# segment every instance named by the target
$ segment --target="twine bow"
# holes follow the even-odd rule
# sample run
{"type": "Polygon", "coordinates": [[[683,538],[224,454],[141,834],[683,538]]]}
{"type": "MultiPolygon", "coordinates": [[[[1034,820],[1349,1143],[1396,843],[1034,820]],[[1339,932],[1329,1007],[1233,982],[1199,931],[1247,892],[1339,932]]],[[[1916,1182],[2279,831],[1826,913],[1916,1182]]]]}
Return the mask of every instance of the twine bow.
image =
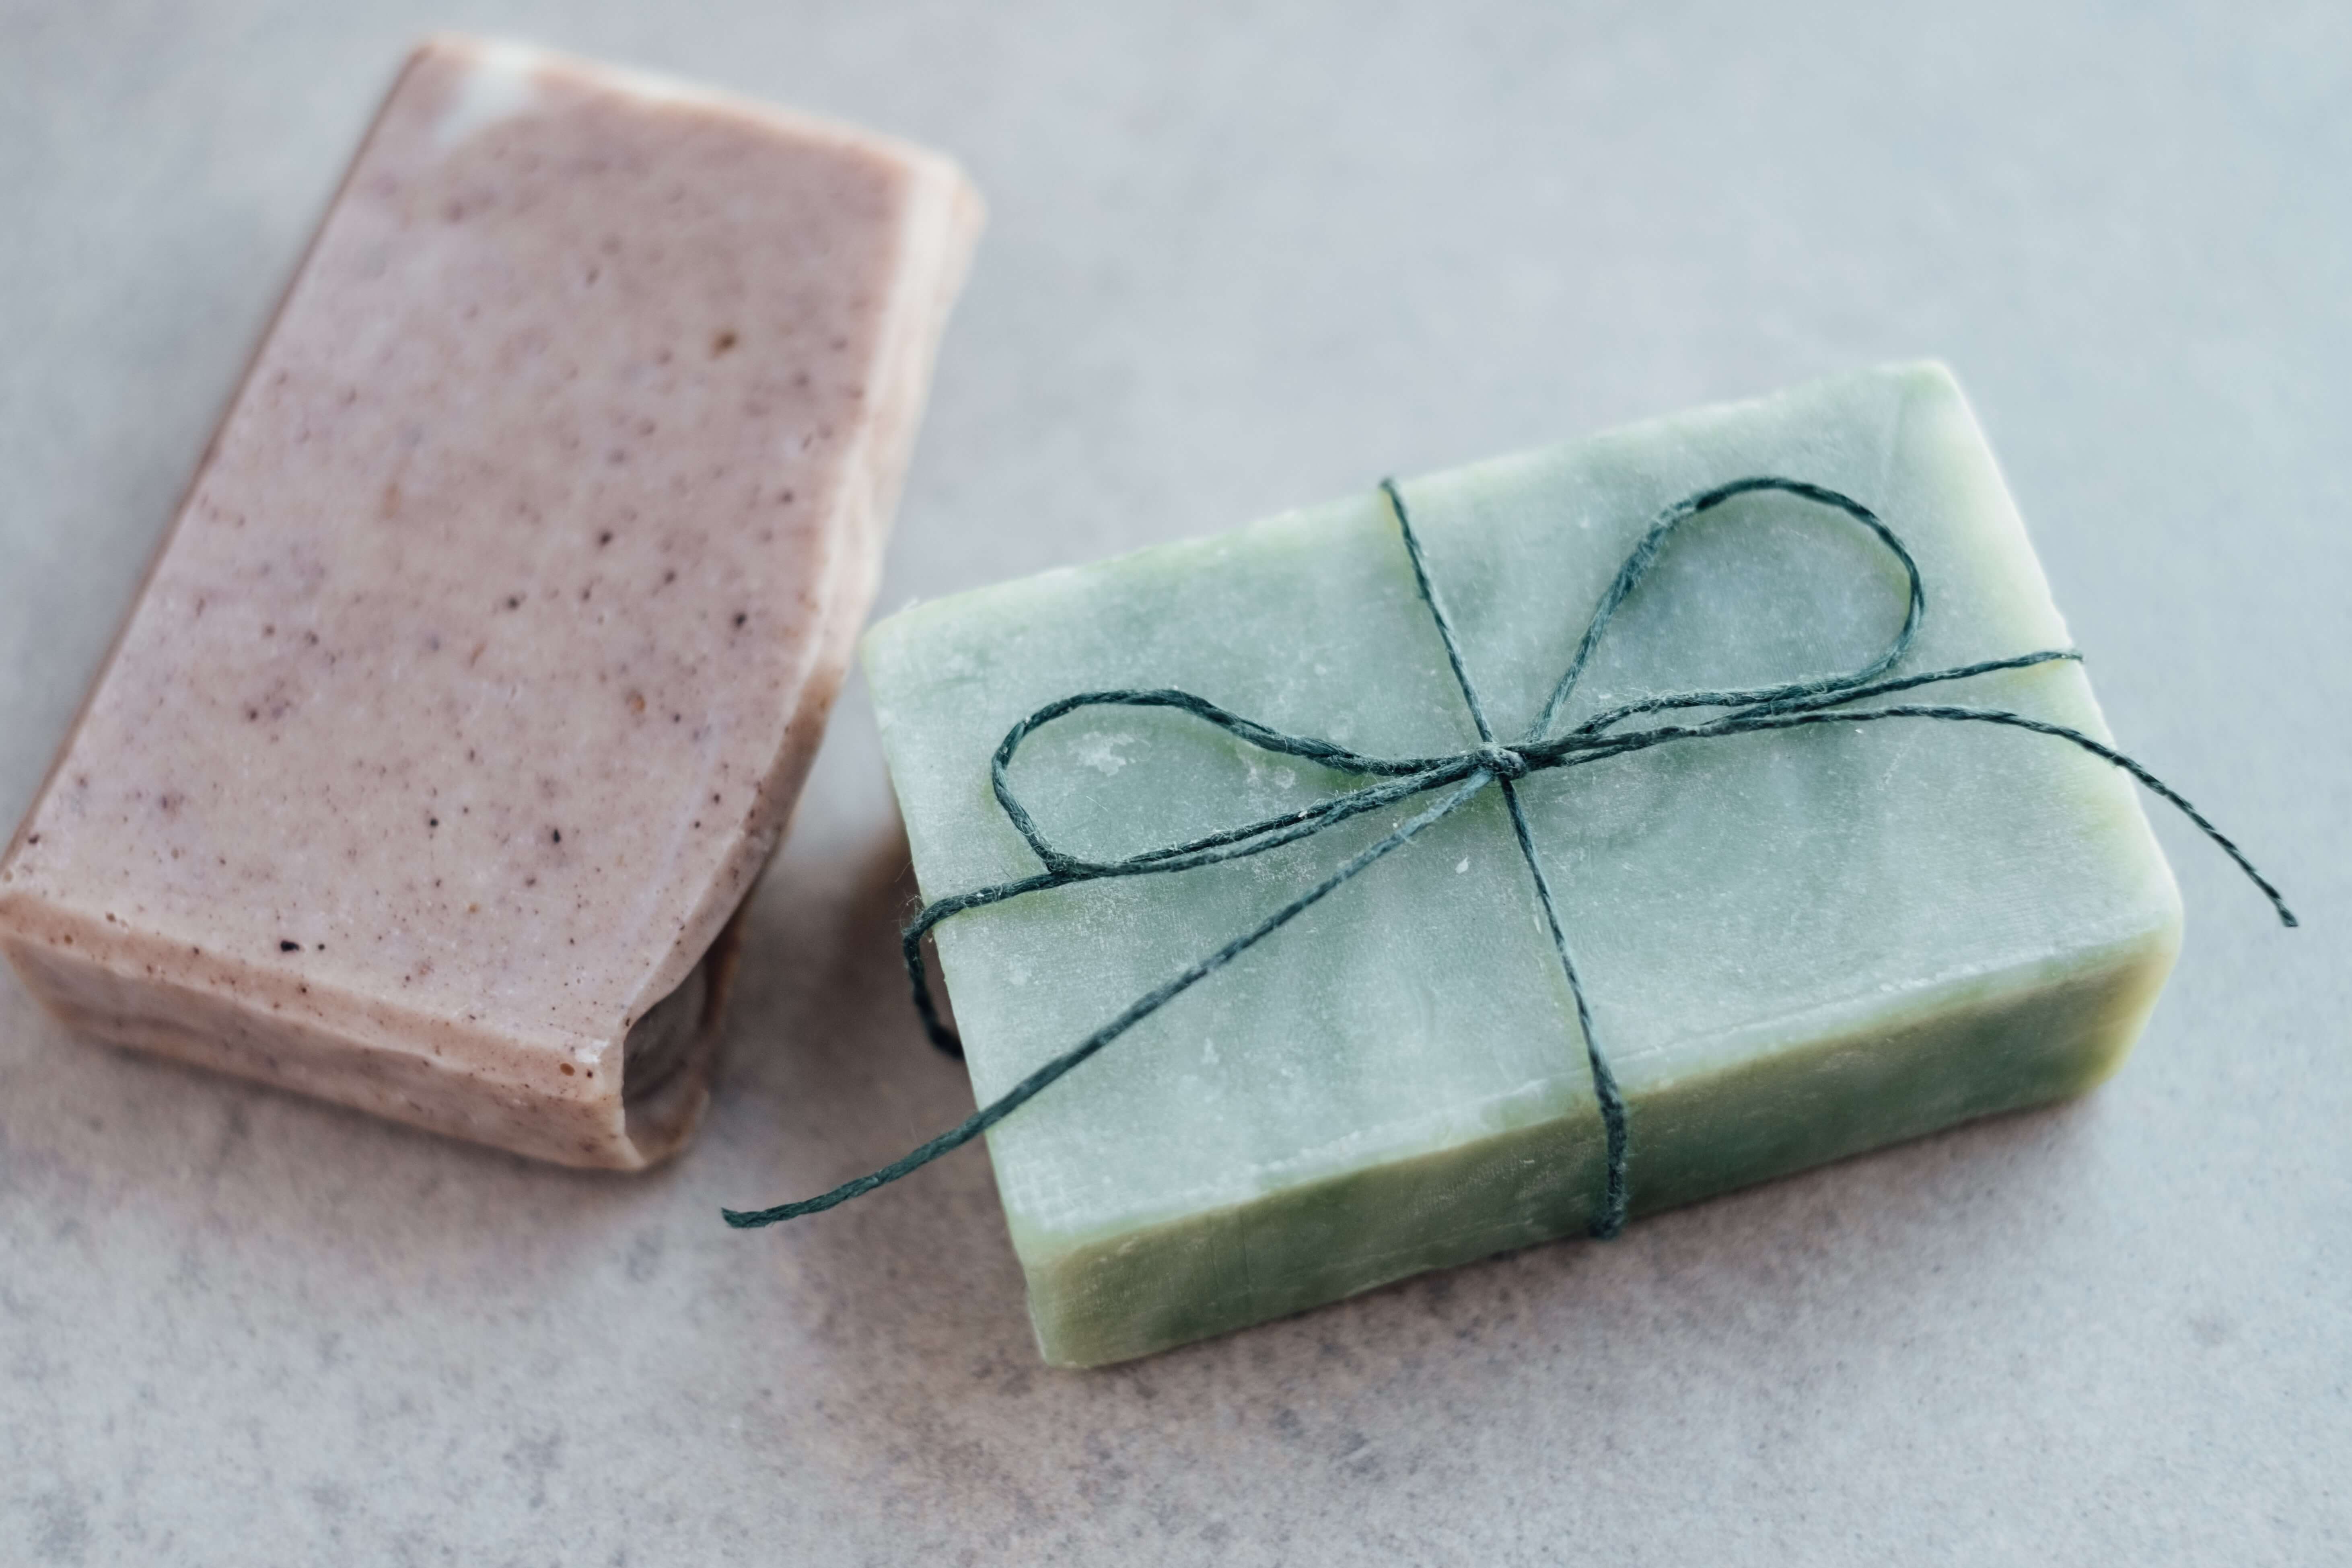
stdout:
{"type": "Polygon", "coordinates": [[[1533,773],[1596,763],[1657,746],[1812,725],[1909,719],[1995,724],[2063,740],[2121,769],[2194,822],[2266,896],[2284,926],[2299,923],[2279,892],[2225,834],[2140,763],[2081,731],[2005,710],[1908,703],[1854,708],[1850,704],[2000,670],[2082,658],[2077,649],[2048,649],[1923,673],[1889,677],[1917,635],[1927,601],[1920,571],[1903,542],[1872,510],[1842,492],[1799,479],[1765,476],[1737,479],[1667,507],[1635,545],[1600,601],[1570,663],[1532,726],[1509,744],[1498,742],[1462,657],[1457,636],[1433,587],[1403,499],[1392,481],[1383,480],[1422,601],[1430,612],[1480,742],[1477,746],[1445,755],[1401,759],[1368,756],[1328,741],[1271,729],[1181,689],[1125,689],[1079,693],[1046,704],[1013,726],[992,757],[992,782],[999,805],[1045,868],[1038,874],[940,899],[924,907],[901,939],[918,1015],[934,1045],[961,1058],[961,1043],[940,1017],[927,980],[920,943],[938,924],[961,913],[1052,889],[1094,880],[1174,873],[1267,852],[1366,814],[1440,791],[1444,793],[1300,896],[1146,994],[961,1124],[880,1169],[808,1200],[756,1211],[721,1210],[728,1225],[748,1229],[820,1212],[900,1178],[982,1134],[1192,986],[1493,785],[1500,790],[1576,1014],[1607,1142],[1604,1189],[1589,1229],[1596,1237],[1614,1237],[1627,1220],[1629,1146],[1625,1104],[1597,1037],[1553,891],[1533,845],[1517,786],[1533,773]],[[1851,673],[1747,689],[1697,690],[1615,704],[1558,734],[1559,721],[1612,618],[1651,570],[1666,541],[1681,525],[1738,497],[1778,490],[1842,513],[1870,532],[1901,566],[1908,584],[1905,621],[1882,653],[1851,673]],[[1311,805],[1119,859],[1093,860],[1065,851],[1045,836],[1013,789],[1008,771],[1027,737],[1070,713],[1093,707],[1165,708],[1191,713],[1261,752],[1297,757],[1370,782],[1311,805]],[[1706,709],[1727,710],[1706,721],[1619,728],[1642,716],[1706,709]]]}

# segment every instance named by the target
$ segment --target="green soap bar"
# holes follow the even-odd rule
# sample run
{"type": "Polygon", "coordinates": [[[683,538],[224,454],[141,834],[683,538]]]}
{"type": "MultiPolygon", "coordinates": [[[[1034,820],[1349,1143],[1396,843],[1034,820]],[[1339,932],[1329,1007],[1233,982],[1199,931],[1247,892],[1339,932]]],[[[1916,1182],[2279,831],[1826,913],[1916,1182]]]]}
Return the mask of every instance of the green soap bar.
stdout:
{"type": "MultiPolygon", "coordinates": [[[[1629,1104],[1633,1209],[1650,1212],[1997,1111],[2079,1092],[2111,1070],[2139,1031],[2179,945],[2179,898],[2127,777],[2063,742],[1988,725],[1906,720],[1739,735],[1531,775],[1519,787],[1606,1053],[1629,1104]]],[[[1584,1230],[1601,1200],[1604,1138],[1575,1012],[1498,792],[1491,788],[1156,1014],[991,1131],[990,1150],[1045,1358],[1065,1365],[1111,1363],[1326,1302],[1418,1271],[1584,1230]]],[[[1370,490],[1247,528],[919,605],[876,626],[865,653],[889,763],[926,899],[1034,874],[1039,865],[991,795],[989,759],[1011,725],[1051,700],[1091,689],[1178,687],[1270,726],[1390,758],[1457,752],[1477,739],[1386,500],[1370,490]]],[[[2069,646],[2069,638],[1982,434],[1947,370],[1919,363],[1847,375],[1403,483],[1433,583],[1500,735],[1531,725],[1627,551],[1667,504],[1743,475],[1779,474],[1840,489],[1874,509],[1912,549],[1927,586],[1926,619],[1895,675],[2069,646]]],[[[941,966],[983,1103],[1432,803],[1424,795],[1257,857],[1180,873],[1066,886],[954,917],[938,931],[941,966]]],[[[1563,722],[1641,695],[1764,685],[1864,666],[1901,625],[1906,586],[1890,554],[1843,513],[1782,493],[1737,499],[1684,527],[1611,626],[1563,722]]],[[[1258,750],[1172,710],[1087,708],[1034,733],[1013,780],[1046,834],[1069,851],[1108,860],[1276,813],[1365,782],[1258,750]]],[[[2055,662],[1927,689],[1927,700],[2014,710],[2106,737],[2083,668],[2055,662]]]]}

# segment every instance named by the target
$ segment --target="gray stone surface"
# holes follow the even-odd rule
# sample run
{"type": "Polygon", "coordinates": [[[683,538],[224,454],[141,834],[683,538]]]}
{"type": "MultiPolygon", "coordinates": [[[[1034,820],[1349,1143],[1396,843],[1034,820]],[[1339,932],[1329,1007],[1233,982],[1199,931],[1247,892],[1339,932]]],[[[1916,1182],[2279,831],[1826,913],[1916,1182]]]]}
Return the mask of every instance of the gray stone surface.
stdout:
{"type": "Polygon", "coordinates": [[[27,800],[222,400],[404,43],[425,26],[463,25],[677,71],[916,135],[963,156],[995,207],[903,510],[886,604],[1226,524],[1403,473],[1885,357],[1942,353],[1974,393],[2118,732],[2273,865],[2308,921],[2283,934],[2220,858],[2160,820],[2191,909],[2188,952],[2137,1057],[2087,1101],[1969,1129],[1643,1224],[1619,1243],[1538,1248],[1104,1374],[1037,1367],[984,1159],[973,1152],[816,1224],[738,1237],[714,1209],[808,1193],[898,1152],[969,1107],[960,1073],[922,1047],[898,993],[888,931],[909,892],[864,695],[848,692],[792,841],[756,903],[730,1062],[701,1144],[650,1179],[568,1174],[67,1039],[0,981],[0,1561],[52,1563],[1327,1563],[2333,1562],[2352,1555],[2352,17],[2339,5],[1853,7],[1707,5],[1212,7],[320,3],[12,3],[0,23],[0,816],[27,800]]]}

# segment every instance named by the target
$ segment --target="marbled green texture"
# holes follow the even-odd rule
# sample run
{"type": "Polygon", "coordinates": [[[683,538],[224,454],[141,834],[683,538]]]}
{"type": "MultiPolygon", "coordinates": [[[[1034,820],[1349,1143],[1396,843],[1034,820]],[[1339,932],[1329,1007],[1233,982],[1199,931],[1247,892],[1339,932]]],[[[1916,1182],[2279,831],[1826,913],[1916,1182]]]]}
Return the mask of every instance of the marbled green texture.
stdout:
{"type": "MultiPolygon", "coordinates": [[[[1633,1202],[1641,1213],[2088,1086],[2128,1048],[2178,946],[2179,899],[2126,778],[2061,742],[1989,727],[1908,721],[1738,736],[1532,777],[1521,788],[1608,1054],[1631,1104],[1633,1202]]],[[[1047,1360],[1098,1364],[1315,1305],[1418,1270],[1581,1230],[1601,1183],[1601,1131],[1570,1003],[1498,798],[1491,791],[1150,1018],[990,1134],[997,1177],[1047,1360]]],[[[990,795],[987,759],[1012,722],[1055,697],[1112,687],[1180,687],[1266,723],[1383,755],[1430,755],[1475,741],[1384,500],[1366,491],[1236,531],[919,605],[875,628],[866,660],[925,897],[1024,876],[1035,863],[990,795]]],[[[1859,374],[1403,484],[1471,672],[1506,738],[1530,722],[1624,552],[1664,505],[1742,474],[1778,473],[1843,489],[1875,508],[1915,552],[1928,587],[1927,620],[1897,674],[2066,645],[2068,638],[1983,439],[1948,374],[1931,364],[1859,374]]],[[[941,963],[983,1101],[1387,831],[1407,806],[1248,860],[1180,874],[1074,886],[958,917],[940,930],[941,963]]],[[[1862,665],[1901,621],[1900,573],[1844,518],[1791,497],[1748,496],[1685,528],[1617,620],[1567,719],[1642,693],[1769,682],[1862,665]]],[[[1044,731],[1024,750],[1015,780],[1046,832],[1082,853],[1122,855],[1294,805],[1356,782],[1253,751],[1176,713],[1090,709],[1044,731]]],[[[2082,668],[2054,664],[1933,689],[1933,700],[2008,707],[2106,735],[2082,668]]]]}

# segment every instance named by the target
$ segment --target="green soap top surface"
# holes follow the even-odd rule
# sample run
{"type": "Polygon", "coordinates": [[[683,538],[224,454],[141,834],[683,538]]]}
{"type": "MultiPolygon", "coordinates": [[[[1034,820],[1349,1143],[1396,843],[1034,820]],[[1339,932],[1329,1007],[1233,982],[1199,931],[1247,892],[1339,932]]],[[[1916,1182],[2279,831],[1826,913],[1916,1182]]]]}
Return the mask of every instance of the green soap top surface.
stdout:
{"type": "MultiPolygon", "coordinates": [[[[1890,1027],[1991,987],[2034,983],[2178,925],[2178,896],[2126,778],[2064,743],[1986,726],[1902,721],[1676,744],[1526,780],[1521,790],[1607,1055],[1631,1098],[1826,1037],[1890,1027]]],[[[1028,1262],[1121,1233],[1557,1118],[1594,1115],[1576,1017],[1497,792],[1490,791],[1141,1024],[989,1135],[1015,1245],[1028,1262]]],[[[868,634],[866,664],[925,898],[1033,874],[1037,863],[992,797],[988,761],[1011,724],[1055,698],[1112,688],[1181,688],[1269,725],[1386,756],[1432,755],[1477,740],[1383,497],[1366,491],[1223,534],[953,596],[893,616],[868,634]]],[[[1771,473],[1842,489],[1874,509],[1912,549],[1927,583],[1927,614],[1896,675],[2067,646],[2069,638],[1983,437],[1948,372],[1932,363],[1853,374],[1402,484],[1473,679],[1505,741],[1531,724],[1626,552],[1665,505],[1736,477],[1771,473]]],[[[938,940],[977,1095],[984,1102],[1389,831],[1424,798],[1239,863],[1049,890],[950,920],[938,940]]],[[[1857,668],[1886,645],[1904,612],[1900,568],[1849,519],[1792,497],[1740,498],[1683,529],[1614,622],[1562,723],[1641,695],[1776,682],[1857,668]]],[[[1014,765],[1014,784],[1050,837],[1087,856],[1123,856],[1301,805],[1363,782],[1252,749],[1176,712],[1092,708],[1038,731],[1014,765]]],[[[1928,689],[1926,700],[2010,708],[2106,736],[2083,669],[2057,663],[1928,689]]]]}

